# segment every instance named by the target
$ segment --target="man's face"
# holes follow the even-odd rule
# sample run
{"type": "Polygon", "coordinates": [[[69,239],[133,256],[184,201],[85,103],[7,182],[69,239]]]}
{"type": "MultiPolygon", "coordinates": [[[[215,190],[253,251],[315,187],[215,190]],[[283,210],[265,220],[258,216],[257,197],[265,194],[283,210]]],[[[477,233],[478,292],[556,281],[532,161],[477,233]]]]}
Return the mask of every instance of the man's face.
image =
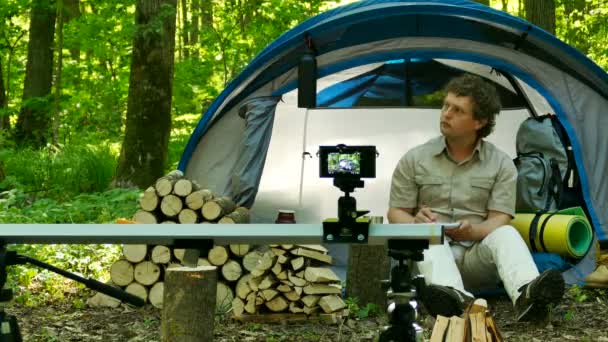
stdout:
{"type": "Polygon", "coordinates": [[[441,111],[440,128],[441,132],[445,137],[452,138],[476,137],[477,131],[483,127],[485,123],[474,118],[473,109],[473,101],[471,97],[467,96],[457,96],[454,94],[449,92],[445,98],[441,111]]]}

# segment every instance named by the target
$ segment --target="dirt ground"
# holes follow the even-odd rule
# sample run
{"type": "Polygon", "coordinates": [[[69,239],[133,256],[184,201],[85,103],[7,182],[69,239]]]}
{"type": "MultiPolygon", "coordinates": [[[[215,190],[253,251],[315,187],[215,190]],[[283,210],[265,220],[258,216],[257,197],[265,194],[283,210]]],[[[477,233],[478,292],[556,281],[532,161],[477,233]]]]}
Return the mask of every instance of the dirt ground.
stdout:
{"type": "MultiPolygon", "coordinates": [[[[16,315],[25,341],[159,341],[160,321],[160,311],[152,307],[138,309],[124,305],[118,308],[87,308],[78,309],[64,303],[33,308],[12,304],[6,310],[11,314],[16,315]]],[[[601,341],[608,342],[608,294],[603,290],[583,290],[574,288],[569,290],[563,302],[553,310],[551,319],[536,325],[515,322],[513,308],[507,297],[498,297],[488,298],[490,309],[494,314],[498,325],[506,341],[601,341]]],[[[215,341],[376,341],[379,329],[386,324],[386,315],[360,320],[347,318],[337,324],[317,323],[262,324],[236,322],[227,317],[218,316],[215,325],[215,341]]],[[[433,325],[433,319],[423,315],[422,320],[427,341],[433,325]]]]}

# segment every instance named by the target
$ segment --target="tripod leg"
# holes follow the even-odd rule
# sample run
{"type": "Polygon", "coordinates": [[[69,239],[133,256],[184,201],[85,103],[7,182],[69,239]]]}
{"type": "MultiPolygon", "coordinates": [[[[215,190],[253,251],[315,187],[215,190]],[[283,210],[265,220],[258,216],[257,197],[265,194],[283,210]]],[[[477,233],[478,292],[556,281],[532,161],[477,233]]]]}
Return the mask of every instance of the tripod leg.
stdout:
{"type": "Polygon", "coordinates": [[[15,317],[10,315],[6,315],[3,311],[0,314],[0,342],[22,342],[22,339],[18,325],[15,317]]]}

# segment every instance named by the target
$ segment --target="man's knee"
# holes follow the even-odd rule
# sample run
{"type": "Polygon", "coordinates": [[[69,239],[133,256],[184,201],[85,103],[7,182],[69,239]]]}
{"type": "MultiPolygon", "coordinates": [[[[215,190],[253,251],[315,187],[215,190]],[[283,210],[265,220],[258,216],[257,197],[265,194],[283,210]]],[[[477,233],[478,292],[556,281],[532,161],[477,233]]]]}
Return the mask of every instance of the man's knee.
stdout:
{"type": "Polygon", "coordinates": [[[490,243],[495,241],[503,244],[508,241],[519,242],[525,243],[522,238],[518,231],[513,227],[509,225],[505,225],[496,229],[489,234],[484,240],[484,242],[490,243]]]}

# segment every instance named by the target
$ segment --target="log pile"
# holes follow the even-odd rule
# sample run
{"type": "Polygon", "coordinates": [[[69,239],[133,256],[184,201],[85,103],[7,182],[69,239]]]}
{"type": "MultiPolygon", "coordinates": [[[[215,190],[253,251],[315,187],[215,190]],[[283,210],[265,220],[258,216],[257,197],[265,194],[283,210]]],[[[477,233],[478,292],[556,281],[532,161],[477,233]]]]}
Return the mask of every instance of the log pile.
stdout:
{"type": "MultiPolygon", "coordinates": [[[[216,266],[218,270],[216,308],[218,312],[231,312],[235,318],[268,313],[317,314],[338,312],[347,307],[341,298],[341,280],[326,266],[332,264],[332,258],[324,247],[319,245],[267,245],[255,246],[242,245],[216,246],[198,260],[198,266],[216,266]]],[[[180,171],[174,171],[159,179],[144,192],[140,200],[140,208],[133,217],[133,223],[181,223],[185,224],[204,223],[231,224],[249,222],[249,209],[242,207],[237,207],[230,198],[221,197],[185,178],[180,171]]],[[[158,245],[123,245],[123,257],[113,264],[110,271],[112,282],[126,291],[139,296],[156,307],[162,308],[165,269],[181,265],[185,250],[158,245]]],[[[112,305],[117,305],[115,301],[111,301],[112,305]]]]}
{"type": "Polygon", "coordinates": [[[438,315],[431,335],[430,342],[464,342],[468,341],[485,342],[501,342],[503,339],[491,314],[489,313],[486,300],[482,299],[477,299],[466,311],[462,317],[454,316],[450,318],[438,315]]]}

